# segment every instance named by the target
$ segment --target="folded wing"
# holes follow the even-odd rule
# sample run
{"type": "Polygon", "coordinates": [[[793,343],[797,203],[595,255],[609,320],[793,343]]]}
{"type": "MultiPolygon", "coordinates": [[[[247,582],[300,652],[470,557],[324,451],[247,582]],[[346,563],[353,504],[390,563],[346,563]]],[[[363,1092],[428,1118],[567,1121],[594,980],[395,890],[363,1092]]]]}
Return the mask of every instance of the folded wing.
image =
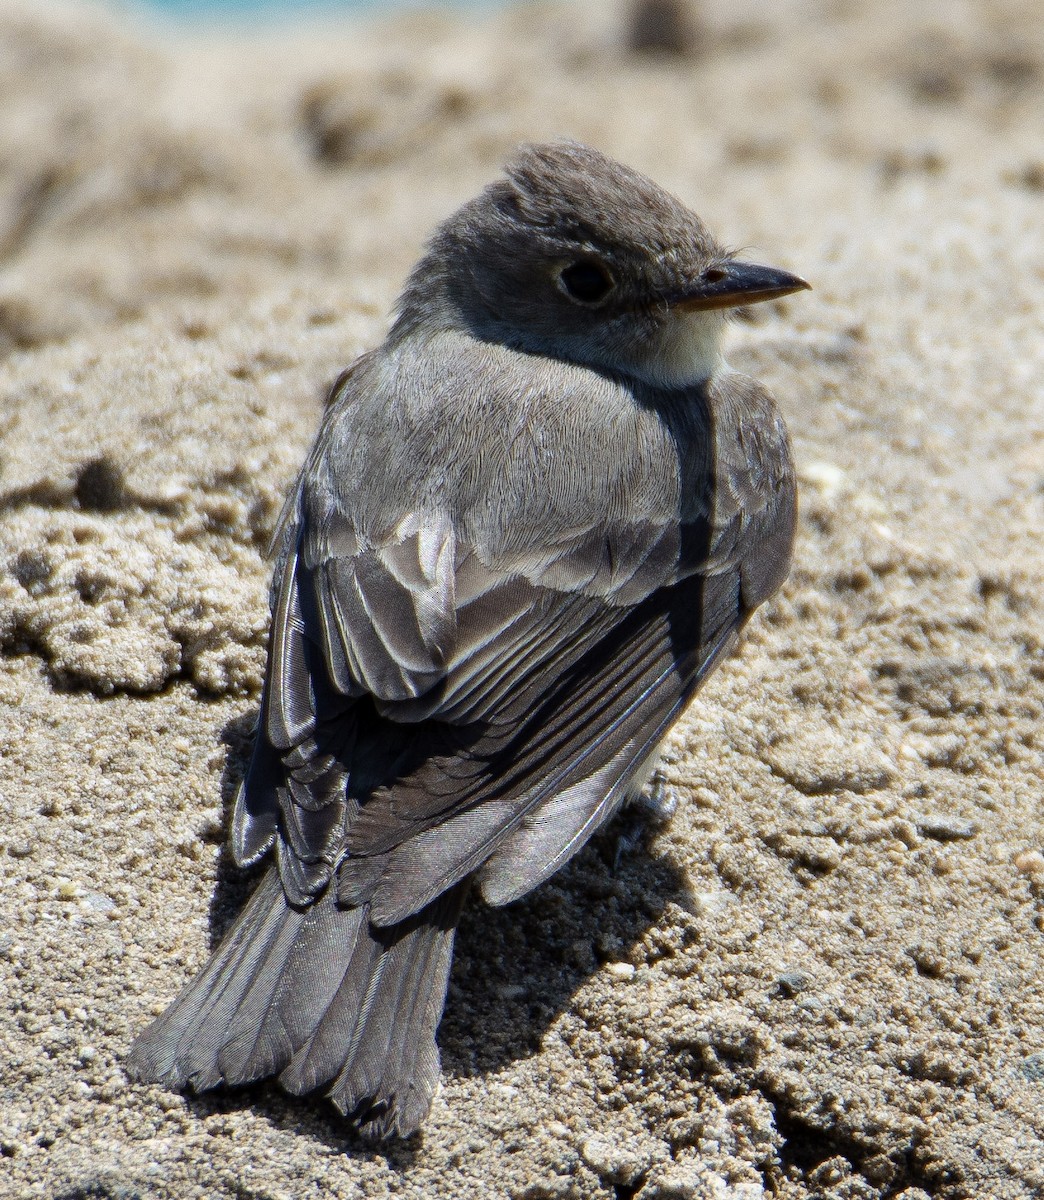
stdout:
{"type": "Polygon", "coordinates": [[[334,879],[341,904],[369,903],[375,925],[399,923],[465,877],[475,875],[489,901],[500,904],[526,892],[564,863],[624,799],[636,773],[755,607],[779,585],[789,561],[795,506],[785,434],[764,393],[737,375],[706,406],[740,414],[733,423],[706,428],[716,446],[696,445],[689,474],[682,456],[681,478],[692,494],[682,522],[677,510],[595,513],[539,543],[497,554],[469,539],[445,509],[405,509],[376,536],[360,531],[346,505],[314,476],[301,486],[289,520],[274,613],[268,678],[254,758],[236,806],[232,842],[238,861],[253,861],[275,843],[280,875],[290,903],[306,904],[334,879]]]}

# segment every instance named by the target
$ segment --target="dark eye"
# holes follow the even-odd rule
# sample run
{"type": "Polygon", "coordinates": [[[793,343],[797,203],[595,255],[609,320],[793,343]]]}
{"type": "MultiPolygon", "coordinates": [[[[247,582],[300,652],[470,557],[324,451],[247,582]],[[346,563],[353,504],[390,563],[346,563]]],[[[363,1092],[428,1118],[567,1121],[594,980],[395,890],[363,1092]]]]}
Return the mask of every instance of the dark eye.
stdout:
{"type": "Polygon", "coordinates": [[[605,268],[595,262],[588,260],[580,260],[563,269],[559,277],[561,287],[570,298],[582,304],[597,304],[606,297],[616,284],[605,268]]]}

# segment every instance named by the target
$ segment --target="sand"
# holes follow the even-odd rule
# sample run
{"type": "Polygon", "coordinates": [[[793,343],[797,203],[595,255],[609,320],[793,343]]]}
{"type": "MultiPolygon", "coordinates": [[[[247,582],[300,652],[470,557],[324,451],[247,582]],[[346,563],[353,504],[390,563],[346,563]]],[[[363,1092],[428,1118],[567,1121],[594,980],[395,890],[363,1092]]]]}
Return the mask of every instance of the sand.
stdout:
{"type": "Polygon", "coordinates": [[[1044,549],[1044,157],[1044,12],[1034,0],[954,3],[716,0],[701,6],[686,59],[631,55],[615,4],[538,5],[484,17],[418,16],[252,36],[175,34],[83,4],[4,0],[0,10],[0,832],[0,1193],[3,1197],[476,1198],[616,1200],[1034,1196],[1044,1194],[1044,549]],[[666,764],[678,811],[665,827],[628,813],[543,889],[504,911],[473,906],[463,922],[442,1032],[443,1085],[422,1135],[406,1145],[363,1147],[326,1104],[290,1100],[271,1086],[195,1099],[129,1083],[120,1066],[131,1039],[202,962],[249,887],[223,850],[225,820],[256,716],[267,628],[268,538],[333,376],[382,335],[397,288],[431,226],[491,177],[518,140],[573,134],[649,172],[692,204],[727,242],[809,277],[816,291],[756,310],[730,330],[729,358],[773,389],[793,431],[802,484],[802,518],[792,578],[676,729],[666,764]]]}

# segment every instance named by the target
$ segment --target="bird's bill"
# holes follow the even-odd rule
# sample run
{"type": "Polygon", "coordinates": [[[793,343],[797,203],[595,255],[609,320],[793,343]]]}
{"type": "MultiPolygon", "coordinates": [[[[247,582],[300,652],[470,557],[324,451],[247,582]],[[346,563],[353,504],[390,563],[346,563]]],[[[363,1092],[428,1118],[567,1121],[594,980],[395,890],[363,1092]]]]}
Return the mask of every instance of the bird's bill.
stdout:
{"type": "Polygon", "coordinates": [[[781,269],[746,262],[734,261],[712,269],[684,290],[667,298],[670,306],[686,311],[698,311],[741,306],[778,298],[802,290],[810,289],[810,284],[801,278],[781,269]]]}

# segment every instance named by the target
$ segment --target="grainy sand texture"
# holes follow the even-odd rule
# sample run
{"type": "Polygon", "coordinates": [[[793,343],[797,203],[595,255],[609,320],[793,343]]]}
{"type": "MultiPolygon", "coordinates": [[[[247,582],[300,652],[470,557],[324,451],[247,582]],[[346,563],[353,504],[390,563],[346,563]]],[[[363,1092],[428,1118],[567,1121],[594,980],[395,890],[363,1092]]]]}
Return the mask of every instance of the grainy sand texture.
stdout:
{"type": "Polygon", "coordinates": [[[684,56],[629,51],[627,10],[612,3],[538,4],[480,16],[418,15],[288,32],[178,34],[72,0],[2,0],[0,25],[0,1196],[63,1198],[662,1200],[1012,1198],[1044,1195],[1044,11],[1037,1],[707,0],[686,32],[684,56]],[[133,1037],[202,963],[249,887],[223,850],[229,803],[250,745],[267,639],[268,538],[336,372],[381,338],[396,291],[432,225],[493,176],[516,142],[575,135],[651,174],[690,203],[726,242],[811,279],[814,292],[755,309],[729,331],[729,358],[777,394],[796,441],[803,509],[792,578],[681,722],[668,747],[667,776],[680,804],[665,827],[627,813],[548,885],[504,911],[472,905],[462,927],[442,1032],[443,1086],[421,1137],[382,1149],[362,1146],[326,1103],[291,1100],[271,1085],[195,1099],[128,1082],[120,1065],[133,1037]]]}

